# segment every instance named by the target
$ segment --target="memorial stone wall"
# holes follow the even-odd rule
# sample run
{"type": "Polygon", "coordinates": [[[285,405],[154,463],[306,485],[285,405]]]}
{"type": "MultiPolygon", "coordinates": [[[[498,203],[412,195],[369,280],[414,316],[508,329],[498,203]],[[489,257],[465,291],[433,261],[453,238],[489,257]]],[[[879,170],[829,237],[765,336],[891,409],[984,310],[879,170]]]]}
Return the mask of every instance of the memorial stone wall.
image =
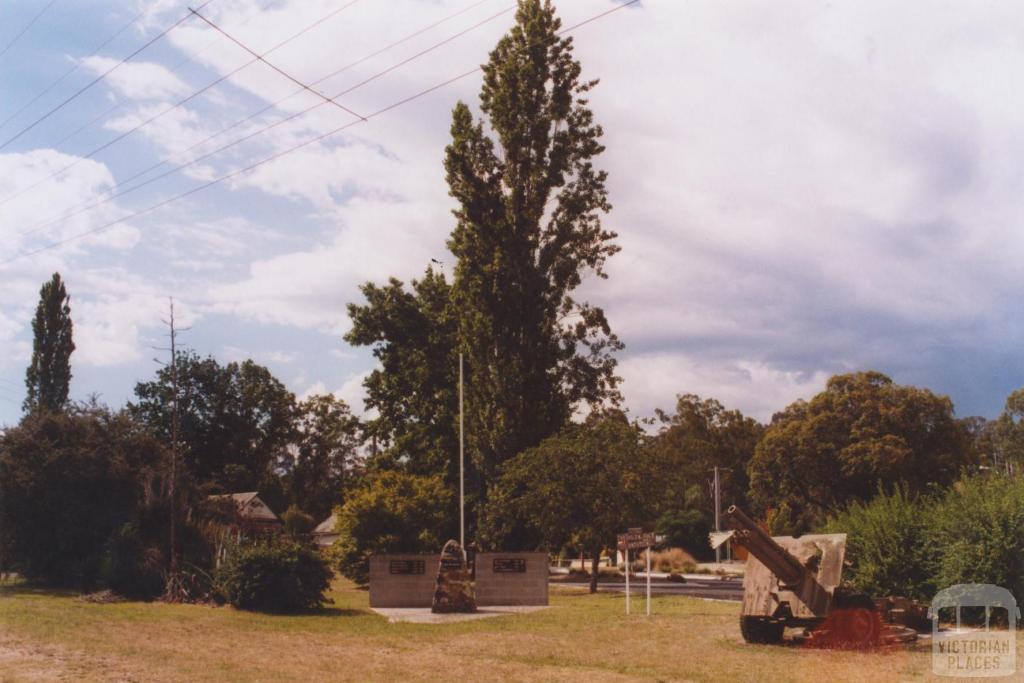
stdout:
{"type": "MultiPolygon", "coordinates": [[[[545,606],[549,604],[548,587],[548,554],[544,552],[489,552],[475,554],[475,588],[476,606],[545,606]]],[[[398,608],[431,607],[434,595],[440,562],[440,554],[389,554],[370,556],[369,606],[376,608],[398,608]]]]}
{"type": "Polygon", "coordinates": [[[369,598],[370,608],[431,607],[440,561],[439,554],[389,554],[371,556],[369,570],[369,598]]]}
{"type": "Polygon", "coordinates": [[[549,558],[546,552],[477,553],[475,563],[475,589],[476,601],[479,606],[517,605],[544,606],[548,605],[548,590],[549,558]]]}

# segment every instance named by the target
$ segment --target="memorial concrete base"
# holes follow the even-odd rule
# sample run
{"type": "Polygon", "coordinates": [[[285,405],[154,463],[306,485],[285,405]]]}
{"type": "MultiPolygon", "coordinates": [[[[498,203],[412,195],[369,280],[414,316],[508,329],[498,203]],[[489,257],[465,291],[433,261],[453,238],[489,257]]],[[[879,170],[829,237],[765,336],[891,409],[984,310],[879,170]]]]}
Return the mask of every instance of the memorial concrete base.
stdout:
{"type": "Polygon", "coordinates": [[[386,618],[392,623],[445,624],[519,614],[525,614],[549,608],[545,606],[529,606],[517,605],[515,606],[493,606],[478,608],[476,612],[468,613],[433,613],[430,608],[372,608],[374,612],[386,618]]]}

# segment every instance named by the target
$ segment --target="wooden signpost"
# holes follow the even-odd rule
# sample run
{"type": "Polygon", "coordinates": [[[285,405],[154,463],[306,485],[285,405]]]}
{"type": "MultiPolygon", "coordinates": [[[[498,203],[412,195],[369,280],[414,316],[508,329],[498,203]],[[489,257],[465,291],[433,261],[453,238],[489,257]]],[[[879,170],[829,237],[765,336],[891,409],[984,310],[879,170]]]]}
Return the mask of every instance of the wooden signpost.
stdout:
{"type": "Polygon", "coordinates": [[[651,571],[650,548],[656,544],[656,534],[652,532],[645,532],[640,528],[631,528],[626,532],[617,536],[617,548],[624,552],[625,562],[625,577],[626,613],[630,614],[631,601],[630,588],[630,550],[647,549],[646,558],[646,615],[650,616],[651,604],[651,571]]]}

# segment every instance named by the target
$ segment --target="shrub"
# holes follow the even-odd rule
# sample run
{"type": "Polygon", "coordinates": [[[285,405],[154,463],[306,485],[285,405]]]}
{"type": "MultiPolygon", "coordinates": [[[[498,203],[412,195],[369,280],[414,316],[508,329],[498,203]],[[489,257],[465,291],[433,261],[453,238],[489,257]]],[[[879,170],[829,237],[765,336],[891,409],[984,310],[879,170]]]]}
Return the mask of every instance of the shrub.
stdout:
{"type": "Polygon", "coordinates": [[[827,533],[847,533],[846,559],[851,565],[844,573],[844,578],[854,589],[872,596],[899,595],[912,598],[930,599],[936,591],[935,575],[941,549],[933,533],[931,516],[936,502],[931,497],[910,494],[905,487],[896,487],[890,494],[880,491],[878,496],[866,503],[854,502],[828,522],[823,530],[827,533]]]}
{"type": "Polygon", "coordinates": [[[304,512],[297,506],[293,504],[287,510],[282,517],[285,532],[292,536],[300,536],[309,534],[315,528],[315,522],[312,516],[304,512]]]}
{"type": "Polygon", "coordinates": [[[108,543],[107,565],[104,572],[107,585],[119,594],[126,597],[148,600],[157,597],[164,591],[165,581],[164,569],[165,561],[159,548],[145,545],[137,523],[129,523],[124,525],[113,535],[108,543]]]}
{"type": "Polygon", "coordinates": [[[333,573],[327,563],[316,551],[291,541],[280,540],[273,542],[233,547],[225,560],[215,572],[215,587],[219,595],[228,603],[240,609],[283,613],[314,610],[329,601],[324,595],[329,588],[333,573]]]}
{"type": "Polygon", "coordinates": [[[368,559],[371,554],[394,552],[437,552],[443,543],[442,533],[450,526],[450,517],[446,512],[451,509],[452,495],[440,477],[417,476],[393,471],[385,471],[368,478],[360,488],[354,490],[337,513],[339,538],[332,549],[331,556],[343,575],[358,583],[365,583],[368,579],[368,559]]]}
{"type": "Polygon", "coordinates": [[[1008,588],[1020,602],[1024,597],[1024,479],[985,475],[964,479],[953,486],[934,509],[932,527],[935,540],[943,548],[935,579],[938,589],[960,583],[988,583],[1008,588]]]}
{"type": "MultiPolygon", "coordinates": [[[[663,551],[651,551],[651,565],[652,571],[672,573],[673,572],[689,572],[696,568],[696,562],[690,554],[681,548],[671,548],[663,551]]],[[[635,559],[632,564],[635,571],[646,571],[646,558],[643,551],[636,551],[635,559]]]]}

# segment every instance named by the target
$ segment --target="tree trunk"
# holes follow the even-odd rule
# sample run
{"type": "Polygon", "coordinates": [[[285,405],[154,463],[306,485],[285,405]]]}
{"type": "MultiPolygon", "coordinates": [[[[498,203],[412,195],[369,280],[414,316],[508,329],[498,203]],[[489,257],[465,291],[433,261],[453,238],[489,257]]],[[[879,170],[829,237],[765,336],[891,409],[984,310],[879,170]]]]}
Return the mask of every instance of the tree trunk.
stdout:
{"type": "Polygon", "coordinates": [[[592,556],[592,567],[590,581],[589,592],[593,594],[597,592],[600,556],[601,548],[599,547],[594,549],[592,556]]]}

